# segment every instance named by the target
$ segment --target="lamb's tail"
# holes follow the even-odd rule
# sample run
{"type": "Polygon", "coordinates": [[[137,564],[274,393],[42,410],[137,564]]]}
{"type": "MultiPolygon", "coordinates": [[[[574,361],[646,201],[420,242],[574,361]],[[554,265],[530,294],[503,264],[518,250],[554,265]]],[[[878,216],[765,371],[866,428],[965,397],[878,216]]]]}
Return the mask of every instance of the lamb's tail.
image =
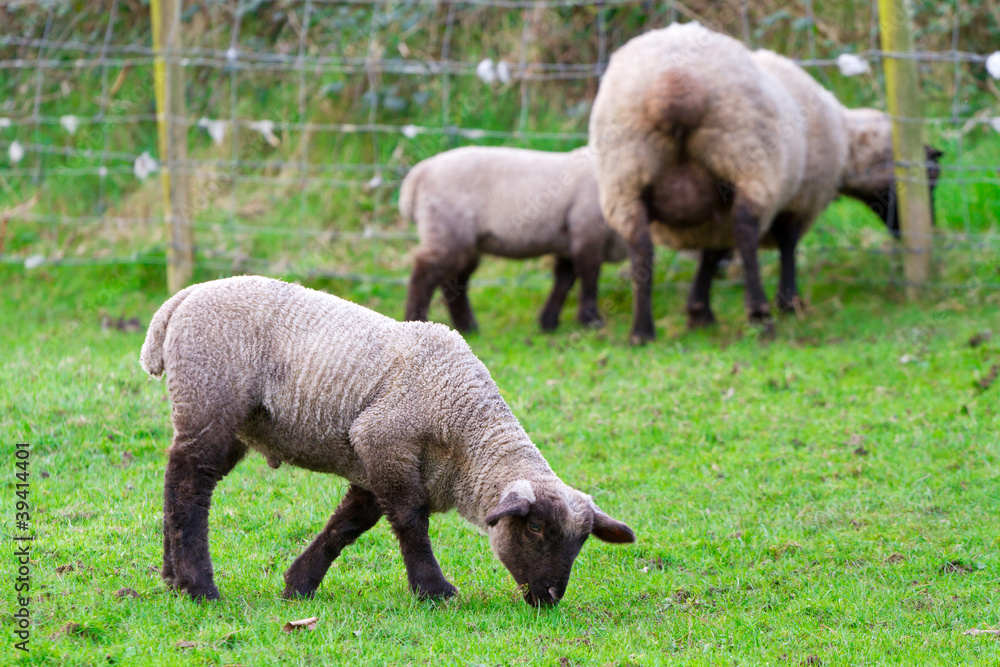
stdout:
{"type": "Polygon", "coordinates": [[[408,172],[401,185],[400,190],[398,209],[402,217],[408,221],[412,221],[416,202],[416,191],[422,170],[421,165],[418,164],[408,172]]]}
{"type": "Polygon", "coordinates": [[[700,125],[709,107],[709,91],[703,83],[689,73],[681,69],[670,69],[659,76],[650,87],[645,102],[646,117],[655,129],[678,140],[682,140],[700,125]]]}
{"type": "Polygon", "coordinates": [[[155,314],[149,326],[145,340],[140,353],[140,363],[142,367],[149,375],[159,378],[164,373],[163,345],[169,321],[172,314],[197,285],[194,285],[181,290],[163,304],[155,314]]]}

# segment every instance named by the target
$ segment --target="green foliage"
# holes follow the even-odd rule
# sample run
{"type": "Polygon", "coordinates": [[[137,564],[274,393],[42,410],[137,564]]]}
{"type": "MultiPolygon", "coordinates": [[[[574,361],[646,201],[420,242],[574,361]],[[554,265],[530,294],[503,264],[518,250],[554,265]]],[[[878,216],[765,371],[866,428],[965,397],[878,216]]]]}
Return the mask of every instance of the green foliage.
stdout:
{"type": "MultiPolygon", "coordinates": [[[[640,541],[631,547],[586,543],[564,601],[556,610],[539,612],[524,605],[484,539],[453,513],[432,519],[432,537],[445,574],[462,589],[457,600],[440,605],[418,603],[409,593],[395,538],[383,522],[343,553],[312,602],[281,600],[282,572],[323,524],[345,488],[339,479],[286,466],[274,471],[253,454],[219,485],[213,501],[211,543],[223,601],[199,606],[166,591],[160,581],[162,477],[171,432],[164,384],[150,381],[136,363],[144,332],[120,331],[115,322],[135,316],[145,324],[166,295],[160,267],[129,267],[0,269],[0,349],[0,453],[11,462],[14,440],[32,443],[33,560],[32,649],[22,664],[543,664],[616,665],[699,664],[996,664],[1000,644],[988,636],[964,636],[963,630],[997,626],[996,574],[1000,565],[996,530],[1000,380],[983,390],[981,383],[1000,360],[1000,300],[991,292],[901,306],[895,289],[811,284],[809,314],[779,321],[779,339],[766,345],[742,329],[741,288],[725,284],[715,291],[721,327],[706,333],[684,334],[681,290],[655,292],[660,340],[644,348],[627,347],[629,285],[609,271],[601,290],[610,328],[594,333],[566,323],[557,335],[539,335],[534,318],[545,294],[539,290],[479,287],[471,294],[483,331],[469,342],[490,370],[512,408],[557,472],[635,528],[640,541]],[[316,615],[317,630],[283,633],[284,622],[316,615]],[[969,338],[991,328],[994,336],[972,347],[969,338]]],[[[404,297],[401,286],[310,282],[396,316],[404,297]]],[[[510,267],[496,261],[483,268],[489,276],[510,267]]],[[[1,482],[9,499],[14,481],[11,473],[1,482]]],[[[669,270],[683,274],[692,267],[676,263],[669,270]]]]}

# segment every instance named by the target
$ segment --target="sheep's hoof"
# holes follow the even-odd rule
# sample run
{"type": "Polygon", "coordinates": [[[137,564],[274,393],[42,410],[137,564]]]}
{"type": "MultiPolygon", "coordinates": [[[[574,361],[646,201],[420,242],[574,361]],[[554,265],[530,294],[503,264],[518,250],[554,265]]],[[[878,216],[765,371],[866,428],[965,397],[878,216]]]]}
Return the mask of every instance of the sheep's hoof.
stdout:
{"type": "Polygon", "coordinates": [[[761,338],[765,340],[770,340],[774,338],[776,334],[775,324],[773,319],[769,310],[753,312],[748,316],[749,323],[758,333],[761,338]]]}
{"type": "Polygon", "coordinates": [[[453,597],[458,593],[458,589],[447,581],[443,580],[434,584],[419,586],[415,593],[420,600],[444,600],[453,597]]]}
{"type": "Polygon", "coordinates": [[[633,331],[630,336],[629,341],[630,345],[637,346],[642,346],[649,342],[655,341],[655,333],[647,332],[633,331]]]}
{"type": "Polygon", "coordinates": [[[598,312],[594,311],[580,315],[579,323],[588,328],[597,329],[601,328],[605,326],[605,321],[598,312]]]}
{"type": "Polygon", "coordinates": [[[286,599],[294,600],[295,599],[313,599],[315,596],[315,589],[309,590],[300,590],[291,585],[287,585],[281,595],[286,599]]]}
{"type": "Polygon", "coordinates": [[[219,591],[213,583],[212,585],[205,587],[188,587],[187,592],[192,600],[199,603],[206,601],[217,600],[221,598],[219,591]]]}
{"type": "Polygon", "coordinates": [[[550,333],[555,331],[558,327],[558,318],[551,318],[544,316],[539,319],[540,326],[543,332],[550,333]]]}
{"type": "Polygon", "coordinates": [[[805,311],[805,303],[798,294],[789,299],[780,296],[776,298],[775,306],[778,311],[783,314],[799,314],[805,311]]]}
{"type": "Polygon", "coordinates": [[[717,322],[713,312],[707,307],[702,309],[688,309],[687,329],[691,330],[695,330],[707,328],[714,326],[717,322]]]}

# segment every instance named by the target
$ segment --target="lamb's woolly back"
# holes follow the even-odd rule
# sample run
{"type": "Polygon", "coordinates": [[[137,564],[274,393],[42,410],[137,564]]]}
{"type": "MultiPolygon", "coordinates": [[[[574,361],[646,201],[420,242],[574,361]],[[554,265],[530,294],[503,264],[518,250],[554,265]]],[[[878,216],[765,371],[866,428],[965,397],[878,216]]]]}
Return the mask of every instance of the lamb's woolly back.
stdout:
{"type": "Polygon", "coordinates": [[[488,527],[491,541],[519,584],[531,585],[531,604],[555,604],[563,596],[572,564],[590,529],[597,538],[615,542],[635,541],[630,528],[602,514],[589,497],[562,484],[520,426],[486,369],[458,334],[442,325],[424,322],[398,322],[337,297],[276,280],[247,275],[194,286],[170,300],[155,317],[141,357],[144,369],[168,375],[175,435],[164,485],[164,577],[172,586],[186,590],[194,598],[218,598],[207,548],[207,512],[215,485],[251,447],[264,455],[273,467],[286,463],[347,478],[353,485],[328,527],[286,573],[286,596],[312,595],[336,554],[385,514],[398,535],[412,589],[420,597],[447,598],[456,592],[431,556],[426,523],[428,514],[455,508],[474,525],[487,528],[485,515],[497,517],[488,527]],[[523,540],[528,514],[532,521],[552,522],[543,545],[523,540]],[[522,493],[538,502],[519,499],[498,526],[501,492],[522,493]]]}
{"type": "Polygon", "coordinates": [[[148,328],[146,337],[140,352],[140,363],[143,370],[152,376],[157,378],[161,377],[164,371],[163,346],[168,324],[171,316],[176,309],[198,285],[194,285],[181,290],[163,304],[155,314],[148,328]]]}

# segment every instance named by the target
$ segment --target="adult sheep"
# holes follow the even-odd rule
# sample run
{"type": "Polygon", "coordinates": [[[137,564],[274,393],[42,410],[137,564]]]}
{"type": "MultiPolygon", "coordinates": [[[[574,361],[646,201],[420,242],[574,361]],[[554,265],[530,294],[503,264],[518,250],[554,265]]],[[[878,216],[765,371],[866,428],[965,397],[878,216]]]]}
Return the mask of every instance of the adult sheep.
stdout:
{"type": "MultiPolygon", "coordinates": [[[[793,310],[798,299],[794,255],[797,242],[838,193],[854,197],[871,206],[897,232],[890,117],[874,109],[848,110],[793,62],[770,51],[751,52],[737,40],[689,22],[650,32],[631,40],[613,54],[597,94],[590,121],[590,147],[594,149],[602,209],[608,223],[628,241],[633,281],[633,344],[654,339],[651,291],[654,240],[677,249],[703,250],[698,272],[687,301],[690,328],[714,323],[708,293],[718,262],[732,247],[738,249],[745,271],[745,305],[750,320],[771,329],[770,306],[761,283],[757,254],[760,242],[777,246],[782,261],[776,307],[783,311],[793,310]]],[[[931,181],[937,177],[936,165],[932,165],[931,181]]]]}
{"type": "Polygon", "coordinates": [[[455,329],[466,333],[478,328],[467,295],[469,278],[477,267],[482,254],[519,259],[555,254],[555,284],[539,318],[542,330],[553,331],[558,325],[560,311],[576,278],[582,281],[577,320],[590,327],[603,325],[597,306],[598,280],[602,262],[617,262],[628,256],[624,240],[606,225],[602,216],[590,152],[585,148],[563,153],[492,147],[464,147],[442,153],[418,163],[403,180],[398,207],[403,218],[415,221],[420,240],[409,285],[405,316],[407,320],[425,321],[434,291],[441,284],[455,329]]]}
{"type": "Polygon", "coordinates": [[[432,552],[428,534],[429,514],[456,508],[464,518],[487,532],[492,548],[525,592],[526,601],[536,606],[556,604],[564,594],[574,560],[588,535],[617,544],[636,540],[630,528],[601,511],[589,496],[566,485],[555,475],[505,403],[485,366],[476,358],[460,335],[439,324],[398,322],[334,296],[263,277],[238,277],[195,285],[176,294],[161,307],[152,320],[139,359],[144,370],[157,378],[166,371],[175,433],[165,474],[163,579],[197,599],[218,598],[208,546],[208,514],[213,488],[251,448],[263,454],[273,468],[285,462],[314,471],[338,474],[351,482],[348,492],[322,532],[285,573],[285,596],[312,596],[338,553],[386,515],[399,541],[411,589],[421,598],[448,598],[457,591],[444,577],[432,552]]]}

